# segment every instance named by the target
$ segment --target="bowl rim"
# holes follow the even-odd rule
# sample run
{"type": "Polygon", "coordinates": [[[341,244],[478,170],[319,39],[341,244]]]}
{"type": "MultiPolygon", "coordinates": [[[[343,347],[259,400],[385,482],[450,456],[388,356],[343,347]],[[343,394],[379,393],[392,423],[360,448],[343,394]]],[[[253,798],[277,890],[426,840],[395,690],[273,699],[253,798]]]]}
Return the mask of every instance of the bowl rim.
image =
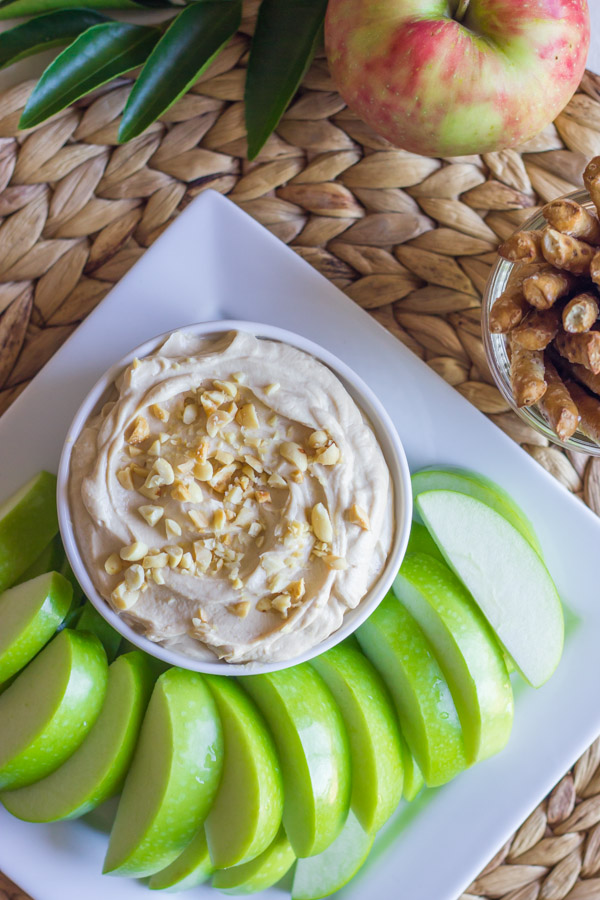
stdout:
{"type": "Polygon", "coordinates": [[[117,361],[99,378],[80,404],[67,431],[60,458],[57,479],[57,505],[60,532],[67,557],[75,576],[86,596],[101,616],[122,636],[137,648],[170,665],[203,673],[236,676],[273,672],[306,662],[349,637],[376,608],[390,589],[407,548],[412,518],[412,496],[410,471],[403,446],[395,426],[385,408],[373,391],[349,366],[325,348],[299,334],[273,325],[241,320],[217,320],[188,324],[152,337],[131,350],[117,361]],[[223,334],[231,331],[244,331],[258,337],[287,343],[311,355],[332,370],[346,388],[370,423],[387,463],[394,490],[394,504],[395,525],[391,549],[386,564],[379,577],[355,608],[346,612],[341,626],[325,639],[292,659],[269,662],[230,663],[223,660],[197,659],[153,641],[139,633],[111,608],[95,587],[80,554],[70,513],[69,488],[70,463],[73,447],[92,411],[125,368],[136,358],[143,358],[156,350],[171,334],[178,332],[204,336],[223,334]]]}
{"type": "MultiPolygon", "coordinates": [[[[499,358],[497,346],[506,345],[506,334],[492,334],[489,328],[489,317],[492,305],[505,287],[514,268],[519,263],[505,260],[499,255],[488,277],[482,297],[482,335],[485,353],[493,379],[499,391],[519,418],[560,448],[586,454],[592,456],[600,456],[600,447],[584,435],[578,429],[573,436],[565,441],[561,440],[546,421],[536,405],[529,407],[518,407],[515,402],[511,387],[499,358]],[[499,290],[495,289],[499,282],[499,290]]],[[[555,199],[569,199],[595,210],[589,192],[585,189],[578,189],[555,199]]],[[[534,230],[545,222],[541,208],[534,213],[518,228],[513,232],[534,230]]]]}

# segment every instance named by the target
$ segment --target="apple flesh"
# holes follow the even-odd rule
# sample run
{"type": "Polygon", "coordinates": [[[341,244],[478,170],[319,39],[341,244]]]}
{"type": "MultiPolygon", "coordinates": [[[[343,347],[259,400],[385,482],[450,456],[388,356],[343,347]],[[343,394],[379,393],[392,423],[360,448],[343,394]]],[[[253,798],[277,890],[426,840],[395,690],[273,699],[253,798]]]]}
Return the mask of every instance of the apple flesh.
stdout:
{"type": "Polygon", "coordinates": [[[164,868],[176,859],[189,843],[212,805],[221,775],[223,755],[223,738],[220,720],[212,696],[201,674],[176,668],[164,672],[157,681],[147,709],[133,761],[125,782],[111,835],[104,866],[104,873],[142,877],[149,876],[164,868]]]}
{"type": "Polygon", "coordinates": [[[0,592],[14,584],[17,580],[36,559],[58,532],[58,522],[56,506],[56,477],[47,472],[43,471],[32,478],[13,495],[0,505],[0,592]]]}
{"type": "Polygon", "coordinates": [[[449,781],[467,766],[463,734],[458,714],[447,682],[431,647],[421,629],[403,605],[390,592],[357,632],[357,637],[364,652],[378,670],[388,688],[396,705],[403,734],[428,786],[438,786],[449,781]]]}
{"type": "Polygon", "coordinates": [[[1,794],[0,799],[7,810],[16,817],[29,822],[49,822],[80,817],[119,792],[130,764],[146,707],[151,693],[155,677],[149,658],[139,651],[119,657],[109,668],[107,688],[102,710],[82,744],[62,766],[45,778],[31,785],[1,794]]]}
{"type": "Polygon", "coordinates": [[[393,586],[394,595],[403,603],[420,626],[431,644],[448,682],[461,722],[469,764],[489,757],[504,747],[511,733],[514,707],[512,688],[501,650],[487,621],[464,587],[448,566],[424,554],[411,554],[405,558],[393,586]]]}
{"type": "Polygon", "coordinates": [[[255,858],[271,844],[280,827],[283,808],[283,783],[274,743],[262,715],[240,686],[228,677],[205,676],[223,723],[225,756],[222,776],[217,795],[205,823],[206,834],[211,860],[215,868],[226,868],[236,866],[255,858]]]}
{"type": "MultiPolygon", "coordinates": [[[[331,74],[344,100],[355,113],[392,144],[421,155],[442,157],[489,152],[521,144],[537,134],[560,113],[574,93],[584,73],[590,34],[589,14],[586,0],[453,0],[329,0],[325,23],[325,43],[331,74]]],[[[394,180],[390,185],[411,184],[394,180]]]]}
{"type": "Polygon", "coordinates": [[[344,827],[335,841],[322,854],[306,859],[301,859],[297,862],[292,889],[292,900],[319,900],[339,890],[350,881],[366,861],[374,840],[374,835],[366,833],[351,810],[344,827]]]}
{"type": "Polygon", "coordinates": [[[352,766],[352,784],[351,807],[364,830],[370,833],[379,830],[395,810],[402,796],[403,778],[402,749],[395,711],[388,693],[378,673],[358,648],[349,643],[343,643],[313,659],[311,663],[326,683],[339,707],[348,733],[352,766]]]}
{"type": "Polygon", "coordinates": [[[296,858],[284,829],[281,827],[276,837],[267,849],[259,856],[249,862],[226,869],[219,869],[215,871],[212,881],[212,886],[227,894],[238,895],[243,895],[255,893],[265,890],[274,885],[289,871],[296,858]]]}
{"type": "Polygon", "coordinates": [[[420,514],[447,562],[471,594],[517,669],[532,686],[539,687],[551,676],[560,661],[564,638],[564,626],[561,602],[549,573],[539,556],[518,531],[497,512],[478,500],[453,491],[437,490],[419,494],[415,501],[420,514]]]}
{"type": "Polygon", "coordinates": [[[274,737],[283,774],[284,796],[283,823],[296,857],[315,856],[332,843],[341,831],[349,809],[351,788],[351,770],[349,744],[341,713],[324,681],[309,664],[301,664],[288,669],[267,674],[244,676],[243,685],[261,709],[274,737]]]}
{"type": "Polygon", "coordinates": [[[170,865],[151,876],[147,886],[152,890],[166,890],[172,892],[177,892],[191,889],[207,881],[215,870],[210,857],[204,826],[196,834],[185,849],[170,865]]]}
{"type": "Polygon", "coordinates": [[[36,657],[0,697],[0,790],[10,790],[28,785],[50,774],[75,752],[96,720],[105,696],[108,669],[104,649],[94,636],[66,629],[57,635],[36,657]]]}
{"type": "MultiPolygon", "coordinates": [[[[533,527],[523,512],[506,491],[490,479],[465,469],[457,468],[428,468],[416,473],[411,478],[414,499],[421,493],[431,490],[450,490],[466,494],[486,504],[496,511],[515,527],[538,553],[542,556],[541,547],[533,527]]],[[[414,507],[414,516],[420,521],[418,510],[414,507]]],[[[436,546],[437,555],[441,555],[436,546]]],[[[435,542],[430,537],[431,541],[435,547],[435,542]]],[[[423,552],[428,552],[423,546],[423,552]]]]}
{"type": "Polygon", "coordinates": [[[40,575],[32,580],[8,589],[0,595],[0,685],[25,667],[53,636],[69,611],[72,597],[72,588],[68,581],[61,575],[55,572],[40,575]]]}

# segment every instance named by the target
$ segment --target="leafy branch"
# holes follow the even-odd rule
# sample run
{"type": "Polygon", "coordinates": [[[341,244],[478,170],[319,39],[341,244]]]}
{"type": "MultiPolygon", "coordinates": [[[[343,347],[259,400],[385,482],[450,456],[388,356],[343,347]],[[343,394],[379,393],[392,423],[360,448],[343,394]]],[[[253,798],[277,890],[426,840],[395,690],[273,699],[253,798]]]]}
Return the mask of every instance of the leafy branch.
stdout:
{"type": "MultiPolygon", "coordinates": [[[[22,129],[34,127],[112,79],[142,67],[125,107],[119,131],[119,140],[125,142],[139,135],[184,94],[217,56],[239,28],[242,13],[240,0],[95,0],[88,4],[75,0],[0,0],[0,19],[15,16],[29,16],[28,21],[0,34],[0,68],[48,49],[63,46],[63,50],[45,70],[28,101],[19,124],[22,129]],[[172,14],[161,26],[117,22],[106,13],[112,9],[137,9],[169,9],[172,14]]],[[[256,157],[292,99],[311,60],[321,33],[327,0],[262,0],[249,56],[245,98],[249,158],[256,157]]]]}

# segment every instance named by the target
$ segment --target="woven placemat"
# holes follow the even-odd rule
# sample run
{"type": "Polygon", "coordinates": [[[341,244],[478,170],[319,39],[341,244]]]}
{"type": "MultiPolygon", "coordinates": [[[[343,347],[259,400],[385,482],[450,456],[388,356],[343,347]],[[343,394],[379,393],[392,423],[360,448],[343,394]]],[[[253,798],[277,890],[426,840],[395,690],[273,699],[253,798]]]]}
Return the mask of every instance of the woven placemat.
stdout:
{"type": "MultiPolygon", "coordinates": [[[[117,146],[118,122],[132,83],[122,78],[31,132],[18,132],[19,116],[34,83],[25,83],[0,95],[0,412],[6,409],[51,355],[178,214],[198,194],[209,187],[227,195],[336,284],[488,416],[585,503],[600,514],[600,460],[561,451],[511,413],[489,374],[480,337],[480,298],[498,245],[540,204],[579,187],[586,158],[600,154],[600,78],[587,72],[575,97],[553,125],[520,149],[445,160],[423,158],[392,147],[350,112],[336,92],[323,57],[319,55],[304,79],[301,91],[256,162],[247,162],[242,99],[248,46],[256,4],[252,2],[239,34],[198,82],[160,121],[128,146],[117,146]]],[[[600,897],[600,746],[597,741],[481,874],[461,900],[591,900],[600,897]]],[[[0,875],[0,900],[22,900],[26,896],[0,875]]]]}

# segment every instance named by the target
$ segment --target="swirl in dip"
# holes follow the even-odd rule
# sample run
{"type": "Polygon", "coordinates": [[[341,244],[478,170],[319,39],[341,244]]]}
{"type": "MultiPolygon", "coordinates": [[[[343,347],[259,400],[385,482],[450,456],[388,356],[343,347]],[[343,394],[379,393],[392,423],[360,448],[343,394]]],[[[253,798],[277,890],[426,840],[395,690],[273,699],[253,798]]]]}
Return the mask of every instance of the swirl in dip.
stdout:
{"type": "Polygon", "coordinates": [[[308,650],[340,627],[346,610],[356,607],[382,571],[391,548],[393,528],[392,483],[386,462],[370,425],[339,379],[315,358],[287,344],[232,331],[215,339],[174,332],[153,355],[133,362],[118,379],[109,402],[84,427],[73,449],[69,487],[71,511],[81,557],[99,593],[135,628],[150,639],[196,657],[219,658],[233,663],[286,660],[308,650]]]}

